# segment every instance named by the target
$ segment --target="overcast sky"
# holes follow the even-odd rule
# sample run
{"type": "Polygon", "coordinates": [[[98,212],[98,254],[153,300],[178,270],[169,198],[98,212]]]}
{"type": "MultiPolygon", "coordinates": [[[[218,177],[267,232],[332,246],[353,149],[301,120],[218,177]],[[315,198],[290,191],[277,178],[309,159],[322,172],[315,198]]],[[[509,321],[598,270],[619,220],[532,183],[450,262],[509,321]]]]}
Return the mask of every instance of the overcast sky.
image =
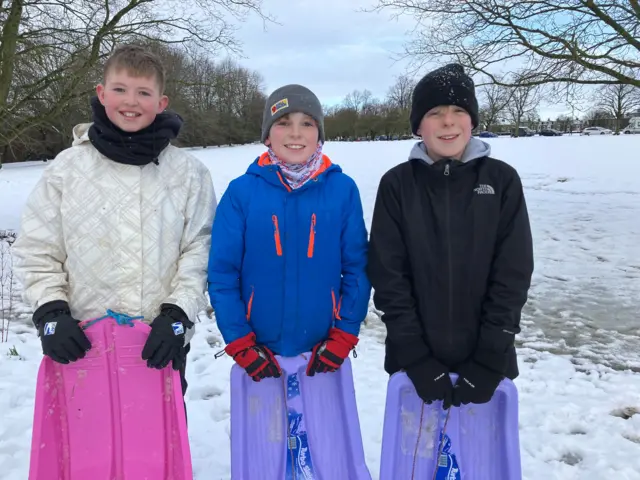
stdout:
{"type": "MultiPolygon", "coordinates": [[[[253,15],[240,25],[236,37],[242,42],[245,59],[239,60],[242,65],[260,72],[264,79],[264,87],[268,93],[281,86],[290,83],[299,83],[308,87],[317,94],[324,105],[339,104],[350,91],[369,89],[378,99],[383,99],[396,77],[406,72],[408,61],[396,59],[402,53],[404,44],[411,39],[411,31],[415,26],[415,22],[407,16],[394,19],[391,11],[367,13],[360,10],[376,6],[376,0],[263,0],[263,10],[273,16],[279,24],[267,24],[265,30],[262,20],[253,15]]],[[[539,110],[543,119],[568,111],[565,106],[545,106],[539,110]]],[[[428,71],[430,67],[425,67],[420,76],[428,71]]]]}
{"type": "Polygon", "coordinates": [[[263,0],[264,11],[272,14],[280,25],[268,24],[265,31],[261,20],[254,17],[241,25],[237,37],[244,45],[243,51],[247,58],[239,61],[247,67],[259,71],[265,80],[265,87],[268,92],[288,83],[299,83],[308,87],[318,95],[322,103],[328,104],[339,103],[350,91],[369,89],[376,97],[383,98],[394,81],[394,77],[404,73],[406,62],[398,62],[391,57],[402,51],[402,47],[407,38],[406,32],[413,27],[413,22],[408,18],[392,20],[389,12],[377,13],[364,13],[357,10],[375,5],[375,0],[263,0]]]}

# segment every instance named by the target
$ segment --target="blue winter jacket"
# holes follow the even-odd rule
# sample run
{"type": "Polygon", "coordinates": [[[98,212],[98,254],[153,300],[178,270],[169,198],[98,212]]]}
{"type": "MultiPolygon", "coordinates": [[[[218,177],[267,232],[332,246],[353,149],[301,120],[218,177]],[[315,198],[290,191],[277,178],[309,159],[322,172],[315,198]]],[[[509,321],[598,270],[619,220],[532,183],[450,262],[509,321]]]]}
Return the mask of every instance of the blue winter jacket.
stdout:
{"type": "Polygon", "coordinates": [[[227,344],[254,331],[258,342],[283,356],[294,356],[312,349],[314,345],[326,339],[330,328],[334,326],[354,335],[358,335],[360,325],[367,313],[371,287],[365,272],[368,242],[359,192],[355,182],[325,156],[319,173],[302,187],[292,191],[283,179],[279,167],[272,165],[266,153],[253,162],[246,173],[231,182],[218,205],[212,230],[212,241],[208,272],[208,290],[219,328],[227,344]]]}

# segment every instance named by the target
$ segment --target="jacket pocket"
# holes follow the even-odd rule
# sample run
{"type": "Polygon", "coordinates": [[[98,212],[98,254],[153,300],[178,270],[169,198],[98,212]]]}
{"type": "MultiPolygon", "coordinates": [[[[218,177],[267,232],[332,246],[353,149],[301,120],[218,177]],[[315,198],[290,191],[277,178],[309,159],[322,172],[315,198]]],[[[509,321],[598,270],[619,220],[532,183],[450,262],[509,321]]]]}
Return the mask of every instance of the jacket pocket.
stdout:
{"type": "Polygon", "coordinates": [[[272,220],[274,228],[274,237],[276,252],[278,256],[282,256],[283,253],[282,250],[281,240],[279,227],[278,220],[276,214],[272,215],[272,220]]]}
{"type": "Polygon", "coordinates": [[[307,254],[308,258],[313,258],[314,252],[315,243],[316,225],[316,215],[314,212],[311,217],[308,250],[307,254]]]}
{"type": "Polygon", "coordinates": [[[253,303],[255,290],[252,286],[252,291],[249,300],[247,304],[247,311],[246,316],[247,322],[251,322],[251,314],[253,303]]]}

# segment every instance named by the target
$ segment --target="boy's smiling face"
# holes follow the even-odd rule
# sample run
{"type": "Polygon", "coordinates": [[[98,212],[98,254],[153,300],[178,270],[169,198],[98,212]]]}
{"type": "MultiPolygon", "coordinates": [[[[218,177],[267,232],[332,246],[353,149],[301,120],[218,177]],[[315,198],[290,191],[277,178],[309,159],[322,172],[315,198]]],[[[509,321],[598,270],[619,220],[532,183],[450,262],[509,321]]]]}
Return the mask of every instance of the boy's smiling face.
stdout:
{"type": "Polygon", "coordinates": [[[136,132],[149,126],[155,119],[156,115],[164,111],[168,104],[168,98],[161,91],[155,76],[132,76],[125,68],[117,70],[113,69],[107,73],[104,84],[98,85],[96,89],[99,100],[105,108],[106,114],[110,121],[123,131],[130,132],[136,132]]]}
{"type": "Polygon", "coordinates": [[[313,118],[301,112],[296,112],[284,116],[277,120],[272,126],[269,132],[269,136],[264,143],[272,148],[275,154],[281,161],[292,164],[302,164],[309,160],[316,150],[319,139],[319,130],[317,124],[313,118]]]}
{"type": "Polygon", "coordinates": [[[461,107],[450,105],[442,105],[429,110],[423,118],[418,129],[418,133],[426,146],[428,155],[435,161],[445,158],[460,159],[471,137],[472,123],[469,113],[461,107]]]}

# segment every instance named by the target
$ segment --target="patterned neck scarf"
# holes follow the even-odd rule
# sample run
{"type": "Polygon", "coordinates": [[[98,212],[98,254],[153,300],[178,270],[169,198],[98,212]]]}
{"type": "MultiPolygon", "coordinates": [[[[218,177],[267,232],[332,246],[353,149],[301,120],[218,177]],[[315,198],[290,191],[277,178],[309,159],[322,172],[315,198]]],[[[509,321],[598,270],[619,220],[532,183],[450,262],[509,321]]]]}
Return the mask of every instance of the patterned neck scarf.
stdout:
{"type": "Polygon", "coordinates": [[[268,147],[268,153],[271,163],[279,167],[283,175],[290,187],[294,190],[302,186],[313,177],[322,165],[322,143],[318,142],[317,148],[312,156],[305,163],[299,164],[292,164],[284,162],[278,158],[270,147],[268,147]]]}

